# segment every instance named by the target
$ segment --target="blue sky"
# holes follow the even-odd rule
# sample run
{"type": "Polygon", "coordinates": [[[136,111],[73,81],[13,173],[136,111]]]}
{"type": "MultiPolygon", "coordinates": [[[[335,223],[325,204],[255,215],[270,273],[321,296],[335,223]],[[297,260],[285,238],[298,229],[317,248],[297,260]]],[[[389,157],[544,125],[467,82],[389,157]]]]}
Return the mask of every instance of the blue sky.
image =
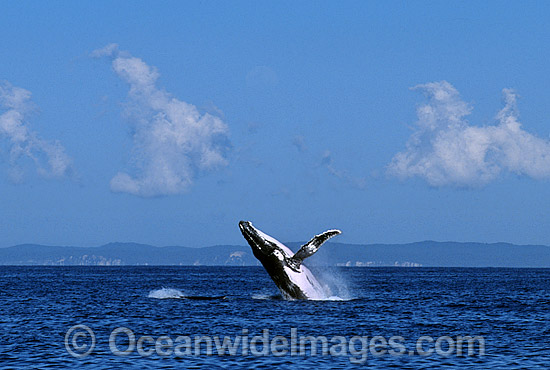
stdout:
{"type": "Polygon", "coordinates": [[[132,241],[157,245],[205,246],[215,244],[244,244],[236,223],[243,218],[283,240],[302,240],[331,227],[344,231],[337,241],[353,243],[389,243],[440,240],[550,244],[550,87],[550,29],[547,25],[550,8],[548,2],[297,2],[129,2],[78,1],[14,2],[1,2],[0,25],[0,246],[28,243],[89,246],[115,241],[132,241]]]}

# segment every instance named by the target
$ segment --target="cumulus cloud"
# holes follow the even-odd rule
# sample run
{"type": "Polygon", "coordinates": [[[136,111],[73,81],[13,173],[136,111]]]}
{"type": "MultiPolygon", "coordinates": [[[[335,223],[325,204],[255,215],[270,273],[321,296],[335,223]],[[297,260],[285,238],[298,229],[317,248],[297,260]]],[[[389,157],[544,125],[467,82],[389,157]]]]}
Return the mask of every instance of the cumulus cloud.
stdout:
{"type": "Polygon", "coordinates": [[[25,115],[32,111],[34,107],[30,99],[32,94],[24,89],[14,86],[7,82],[1,82],[0,87],[0,106],[5,110],[0,116],[0,137],[6,140],[9,154],[10,176],[16,182],[21,181],[24,173],[22,163],[24,158],[30,159],[34,164],[39,175],[46,177],[62,177],[70,171],[72,159],[65,153],[64,147],[57,141],[50,142],[40,138],[36,132],[31,129],[25,119],[25,115]]]}
{"type": "Polygon", "coordinates": [[[144,197],[175,194],[188,190],[198,172],[214,169],[227,164],[225,154],[229,146],[227,125],[219,118],[207,113],[201,115],[195,106],[178,99],[156,85],[159,74],[156,68],[148,65],[144,61],[125,52],[120,52],[115,43],[93,52],[92,56],[99,57],[110,56],[112,60],[112,67],[116,74],[130,86],[127,113],[132,123],[134,147],[133,153],[134,173],[119,172],[111,181],[111,190],[115,192],[124,192],[144,197]]]}
{"type": "Polygon", "coordinates": [[[427,96],[428,102],[417,109],[418,120],[413,132],[406,145],[406,150],[396,154],[388,167],[389,173],[402,179],[413,177],[423,178],[432,186],[478,187],[485,185],[495,179],[502,173],[507,171],[537,179],[550,178],[550,141],[538,137],[523,130],[518,118],[516,102],[517,95],[510,89],[503,89],[504,108],[496,115],[496,125],[482,126],[471,125],[465,118],[472,112],[471,106],[462,100],[457,90],[446,81],[417,85],[414,89],[422,90],[427,96]]]}

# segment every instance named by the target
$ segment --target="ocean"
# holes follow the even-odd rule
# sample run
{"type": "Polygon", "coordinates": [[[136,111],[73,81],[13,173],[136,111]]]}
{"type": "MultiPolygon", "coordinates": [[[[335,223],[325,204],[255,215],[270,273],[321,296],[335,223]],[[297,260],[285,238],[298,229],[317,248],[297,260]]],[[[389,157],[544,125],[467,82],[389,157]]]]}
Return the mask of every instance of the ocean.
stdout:
{"type": "Polygon", "coordinates": [[[331,299],[319,301],[284,301],[279,295],[276,287],[262,267],[78,267],[50,267],[2,266],[0,270],[0,369],[53,369],[57,368],[114,369],[200,368],[333,369],[359,368],[380,369],[394,368],[401,369],[548,369],[550,365],[550,269],[458,268],[321,268],[312,270],[332,291],[331,299]]]}

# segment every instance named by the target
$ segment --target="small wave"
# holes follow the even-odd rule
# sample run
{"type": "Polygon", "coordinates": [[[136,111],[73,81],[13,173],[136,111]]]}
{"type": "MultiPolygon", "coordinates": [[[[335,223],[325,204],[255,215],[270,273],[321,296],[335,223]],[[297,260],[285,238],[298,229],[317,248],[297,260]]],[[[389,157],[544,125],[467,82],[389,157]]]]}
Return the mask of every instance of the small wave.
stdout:
{"type": "Polygon", "coordinates": [[[220,300],[227,299],[227,296],[186,296],[182,298],[193,300],[220,300]]]}
{"type": "Polygon", "coordinates": [[[250,297],[253,299],[260,300],[282,300],[282,296],[281,295],[277,295],[259,294],[254,294],[250,297]]]}
{"type": "MultiPolygon", "coordinates": [[[[314,298],[307,299],[310,301],[350,301],[358,299],[356,298],[345,298],[337,296],[332,296],[328,297],[324,297],[314,298]]],[[[250,298],[257,300],[284,300],[284,298],[280,295],[258,294],[253,294],[250,298]]]]}
{"type": "Polygon", "coordinates": [[[319,301],[351,301],[357,299],[355,298],[351,298],[345,297],[347,298],[336,296],[329,296],[331,297],[326,297],[310,299],[310,300],[319,301]]]}
{"type": "Polygon", "coordinates": [[[179,290],[171,288],[161,288],[163,289],[154,290],[149,292],[148,298],[163,299],[180,299],[185,298],[185,295],[179,290]]]}

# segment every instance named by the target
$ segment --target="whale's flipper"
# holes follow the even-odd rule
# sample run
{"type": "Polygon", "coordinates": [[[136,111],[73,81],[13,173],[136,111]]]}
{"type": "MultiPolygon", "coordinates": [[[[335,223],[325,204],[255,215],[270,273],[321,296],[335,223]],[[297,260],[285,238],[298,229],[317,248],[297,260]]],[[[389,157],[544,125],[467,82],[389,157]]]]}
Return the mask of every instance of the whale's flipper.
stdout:
{"type": "Polygon", "coordinates": [[[309,257],[315,253],[319,249],[321,245],[329,239],[341,233],[341,231],[336,229],[328,230],[318,235],[315,235],[309,242],[305,244],[289,259],[293,268],[298,269],[305,258],[309,257]]]}

